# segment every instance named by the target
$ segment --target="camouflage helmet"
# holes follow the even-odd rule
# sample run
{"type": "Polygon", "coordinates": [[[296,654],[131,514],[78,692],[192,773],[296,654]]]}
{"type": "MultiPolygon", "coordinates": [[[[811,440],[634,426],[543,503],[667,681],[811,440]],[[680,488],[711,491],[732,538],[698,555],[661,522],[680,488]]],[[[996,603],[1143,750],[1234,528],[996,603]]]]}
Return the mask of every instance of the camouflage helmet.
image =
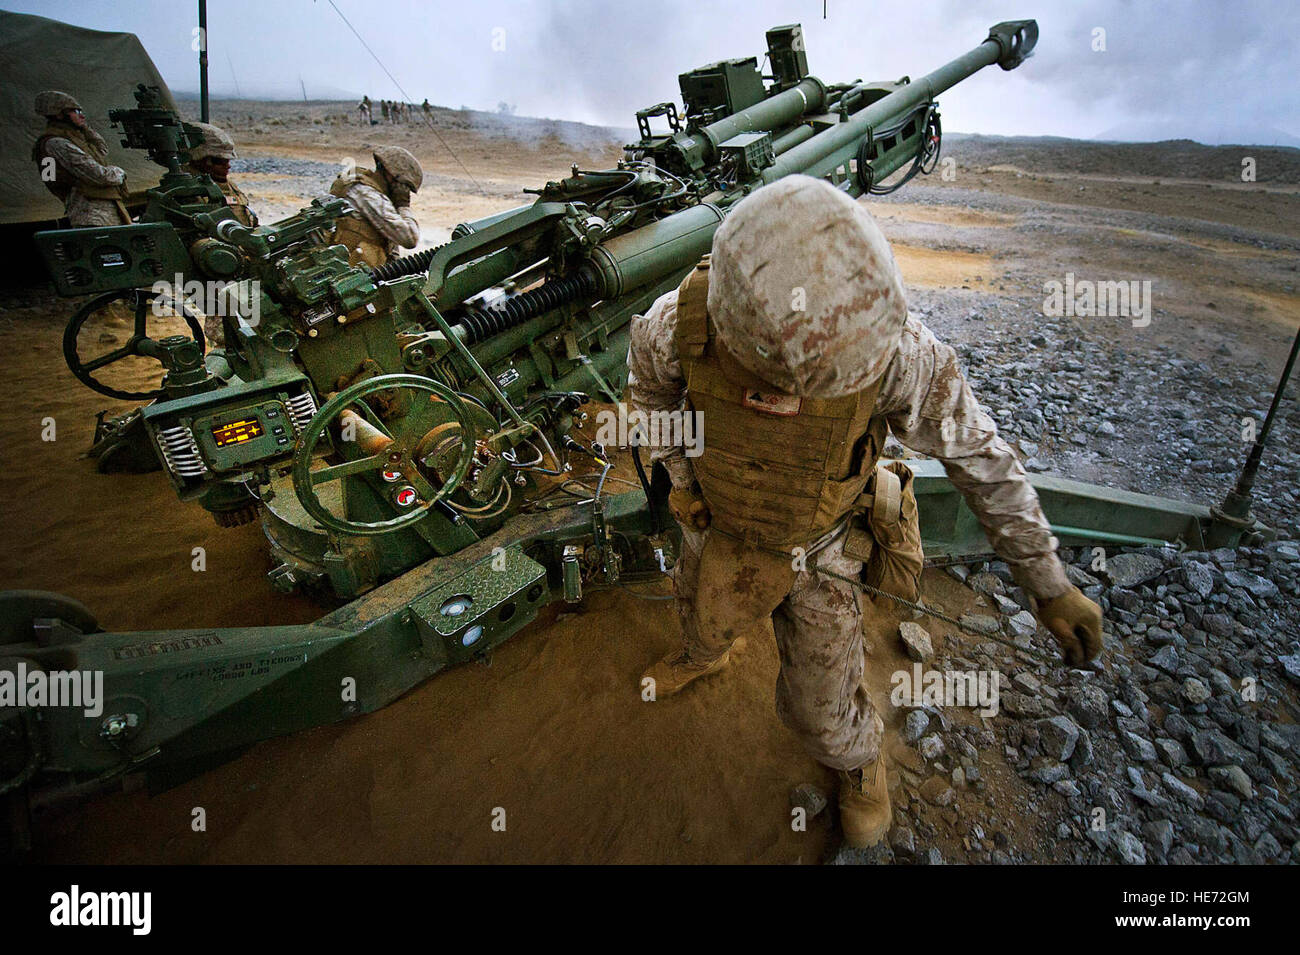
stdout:
{"type": "Polygon", "coordinates": [[[234,141],[229,134],[216,125],[200,122],[189,124],[202,130],[202,143],[198,146],[189,149],[190,161],[194,162],[207,158],[215,158],[231,160],[237,158],[234,141]]]}
{"type": "Polygon", "coordinates": [[[740,202],[714,234],[706,304],[719,341],[740,367],[788,394],[820,398],[834,398],[862,391],[882,375],[895,352],[907,312],[902,280],[889,245],[871,215],[853,199],[823,180],[794,174],[758,190],[740,202]]]}
{"type": "Polygon", "coordinates": [[[411,152],[400,146],[385,145],[374,147],[373,154],[375,160],[382,165],[392,179],[406,186],[413,192],[417,192],[422,182],[423,173],[419,162],[411,152]]]}
{"type": "Polygon", "coordinates": [[[81,109],[80,104],[70,95],[60,91],[46,90],[37,93],[35,99],[35,111],[39,116],[52,117],[61,115],[65,110],[74,109],[81,109]]]}

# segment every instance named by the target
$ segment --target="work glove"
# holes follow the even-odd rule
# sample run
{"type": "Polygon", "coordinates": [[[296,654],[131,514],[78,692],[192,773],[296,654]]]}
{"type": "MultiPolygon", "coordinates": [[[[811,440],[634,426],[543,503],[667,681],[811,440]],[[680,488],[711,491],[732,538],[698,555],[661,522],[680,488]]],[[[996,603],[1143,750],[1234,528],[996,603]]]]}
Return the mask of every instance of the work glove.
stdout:
{"type": "Polygon", "coordinates": [[[1101,633],[1102,611],[1098,604],[1087,598],[1077,587],[1072,586],[1065,593],[1038,605],[1037,615],[1039,620],[1059,644],[1066,662],[1072,666],[1079,666],[1098,657],[1102,647],[1101,633]]]}
{"type": "Polygon", "coordinates": [[[409,207],[411,199],[411,189],[402,183],[394,183],[390,189],[390,195],[395,207],[399,208],[409,207]]]}
{"type": "Polygon", "coordinates": [[[699,530],[707,529],[711,521],[711,514],[700,493],[692,488],[675,488],[669,493],[668,503],[671,511],[679,524],[699,530]]]}

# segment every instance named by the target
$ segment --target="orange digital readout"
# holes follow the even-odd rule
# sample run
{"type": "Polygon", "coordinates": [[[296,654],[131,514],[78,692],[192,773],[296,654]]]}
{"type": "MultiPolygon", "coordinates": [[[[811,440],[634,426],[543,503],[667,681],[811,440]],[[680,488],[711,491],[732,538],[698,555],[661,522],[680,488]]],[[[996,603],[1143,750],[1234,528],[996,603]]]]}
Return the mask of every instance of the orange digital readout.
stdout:
{"type": "Polygon", "coordinates": [[[217,447],[222,448],[232,445],[243,443],[261,436],[265,433],[263,427],[257,418],[236,421],[218,427],[214,427],[212,431],[213,438],[217,447]]]}

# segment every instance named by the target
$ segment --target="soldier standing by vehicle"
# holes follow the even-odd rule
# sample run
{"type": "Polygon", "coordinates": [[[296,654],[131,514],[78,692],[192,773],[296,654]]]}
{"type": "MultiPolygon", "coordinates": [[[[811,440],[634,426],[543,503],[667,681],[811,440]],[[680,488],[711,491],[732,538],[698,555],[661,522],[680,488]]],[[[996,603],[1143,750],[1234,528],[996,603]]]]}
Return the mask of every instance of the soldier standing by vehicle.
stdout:
{"type": "Polygon", "coordinates": [[[73,227],[129,224],[131,219],[124,204],[128,194],[125,184],[125,172],[119,167],[107,164],[108,148],[106,141],[87,124],[83,110],[73,96],[59,91],[41,91],[35,98],[35,112],[46,118],[46,127],[33,147],[32,157],[47,188],[64,203],[65,214],[73,227]]]}
{"type": "Polygon", "coordinates": [[[352,265],[363,264],[375,268],[385,263],[398,247],[413,248],[419,243],[420,226],[410,211],[411,196],[422,184],[422,169],[417,159],[406,149],[396,146],[379,146],[374,149],[375,170],[354,167],[340,174],[330,188],[330,194],[346,199],[356,213],[339,219],[332,243],[347,246],[352,265]]]}
{"type": "Polygon", "coordinates": [[[226,196],[226,202],[239,222],[252,228],[258,224],[257,216],[250,209],[248,197],[229,180],[230,163],[237,156],[233,139],[222,129],[212,124],[199,122],[194,124],[203,130],[203,144],[190,150],[189,171],[197,175],[209,175],[226,196]]]}
{"type": "Polygon", "coordinates": [[[660,699],[725,666],[734,639],[772,622],[781,663],[776,690],[777,712],[814,758],[840,773],[840,816],[845,838],[854,848],[875,845],[889,830],[891,812],[882,744],[883,723],[864,685],[863,629],[883,635],[898,623],[886,597],[864,602],[851,580],[915,601],[923,562],[910,471],[901,463],[877,466],[887,432],[910,447],[940,460],[1000,555],[1036,603],[1038,616],[1076,665],[1101,651],[1101,610],[1069,582],[1056,552],[1057,545],[1024,470],[972,393],[950,348],[907,312],[902,282],[887,241],[865,208],[824,181],[796,175],[759,189],[736,207],[714,235],[712,255],[633,323],[629,359],[631,404],[647,415],[691,409],[703,416],[706,438],[701,456],[689,460],[681,447],[658,447],[651,454],[672,477],[671,508],[683,527],[683,551],[673,575],[685,645],[646,671],[660,699]]]}

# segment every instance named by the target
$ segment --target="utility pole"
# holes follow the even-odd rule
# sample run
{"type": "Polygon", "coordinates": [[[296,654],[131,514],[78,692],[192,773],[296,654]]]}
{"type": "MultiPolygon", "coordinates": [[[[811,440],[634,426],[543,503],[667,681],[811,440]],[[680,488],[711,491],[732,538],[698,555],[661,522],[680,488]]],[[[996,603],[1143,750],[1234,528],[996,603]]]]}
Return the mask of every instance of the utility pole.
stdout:
{"type": "Polygon", "coordinates": [[[207,33],[207,19],[206,0],[198,0],[199,34],[200,105],[201,121],[207,123],[209,119],[208,68],[207,33]]]}

